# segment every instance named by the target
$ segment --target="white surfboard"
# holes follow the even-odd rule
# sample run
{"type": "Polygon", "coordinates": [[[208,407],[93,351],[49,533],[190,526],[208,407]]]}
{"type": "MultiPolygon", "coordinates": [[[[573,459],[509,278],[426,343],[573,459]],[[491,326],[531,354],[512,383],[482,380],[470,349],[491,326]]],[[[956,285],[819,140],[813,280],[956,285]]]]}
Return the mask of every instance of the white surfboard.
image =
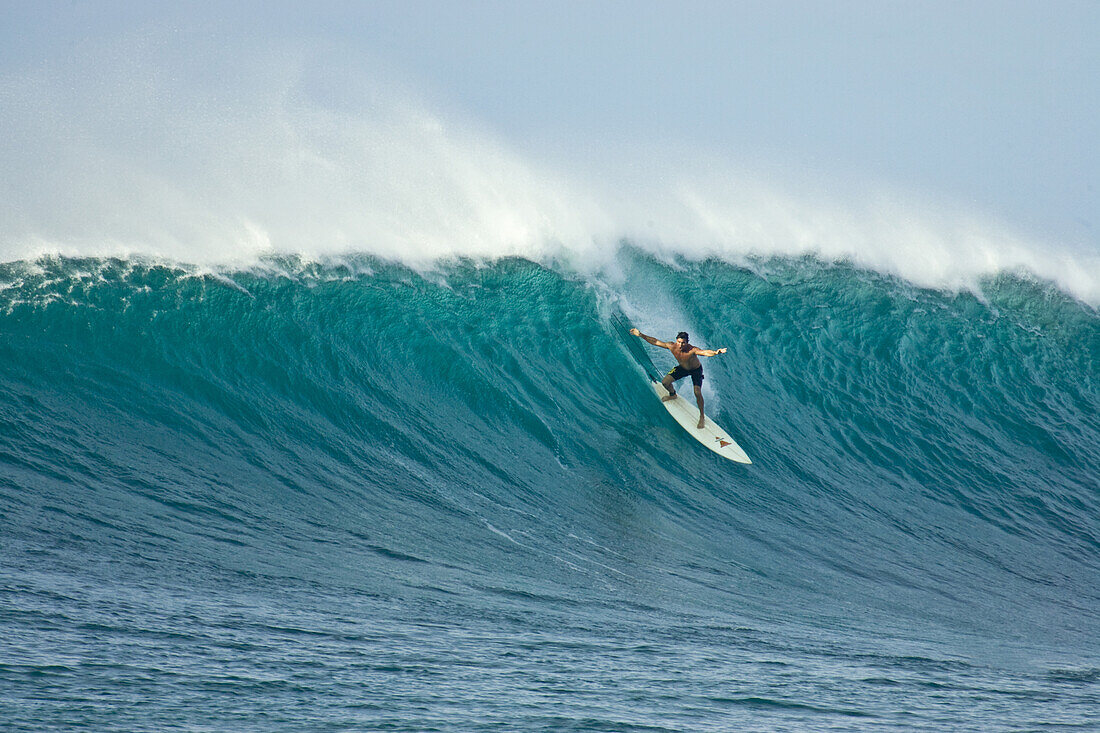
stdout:
{"type": "MultiPolygon", "coordinates": [[[[736,442],[719,426],[709,416],[705,416],[705,423],[702,429],[698,428],[699,411],[698,406],[694,401],[690,402],[678,393],[674,399],[662,402],[670,414],[690,435],[719,455],[740,463],[751,464],[751,460],[736,442]]],[[[660,382],[653,381],[654,390],[659,398],[667,397],[668,392],[660,382]]]]}

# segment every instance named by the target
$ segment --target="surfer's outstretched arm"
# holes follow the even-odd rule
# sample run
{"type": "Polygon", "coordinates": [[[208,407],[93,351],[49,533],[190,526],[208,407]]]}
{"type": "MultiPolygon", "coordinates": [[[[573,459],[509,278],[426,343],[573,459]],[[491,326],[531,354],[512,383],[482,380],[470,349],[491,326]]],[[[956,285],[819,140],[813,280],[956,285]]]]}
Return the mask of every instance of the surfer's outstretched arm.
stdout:
{"type": "Polygon", "coordinates": [[[672,344],[658,340],[650,336],[643,334],[636,328],[632,328],[630,331],[631,334],[639,337],[653,345],[671,350],[673,344],[672,344]]]}
{"type": "Polygon", "coordinates": [[[712,357],[717,355],[726,353],[728,349],[724,347],[716,350],[710,350],[696,349],[693,353],[703,356],[712,357]]]}

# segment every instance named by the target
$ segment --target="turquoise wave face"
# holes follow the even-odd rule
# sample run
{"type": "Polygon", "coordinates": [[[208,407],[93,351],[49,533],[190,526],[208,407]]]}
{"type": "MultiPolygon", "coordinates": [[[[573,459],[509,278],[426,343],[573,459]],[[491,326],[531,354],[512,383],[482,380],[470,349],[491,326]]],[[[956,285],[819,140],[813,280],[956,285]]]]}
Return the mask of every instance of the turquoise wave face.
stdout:
{"type": "Polygon", "coordinates": [[[984,297],[920,290],[868,272],[806,260],[767,260],[740,267],[718,262],[663,262],[624,248],[614,273],[591,279],[522,260],[450,263],[426,274],[372,259],[324,265],[272,261],[264,270],[215,275],[121,261],[49,260],[0,268],[0,548],[8,574],[38,572],[222,592],[350,594],[427,610],[458,598],[472,614],[525,613],[598,625],[644,617],[763,624],[941,643],[961,638],[1095,650],[1100,456],[1100,319],[1094,311],[1042,284],[1008,277],[986,283],[984,297]],[[631,324],[662,339],[687,329],[696,344],[729,352],[705,361],[708,412],[754,457],[753,466],[732,466],[689,439],[651,396],[645,359],[666,370],[672,358],[625,333],[631,324]]]}

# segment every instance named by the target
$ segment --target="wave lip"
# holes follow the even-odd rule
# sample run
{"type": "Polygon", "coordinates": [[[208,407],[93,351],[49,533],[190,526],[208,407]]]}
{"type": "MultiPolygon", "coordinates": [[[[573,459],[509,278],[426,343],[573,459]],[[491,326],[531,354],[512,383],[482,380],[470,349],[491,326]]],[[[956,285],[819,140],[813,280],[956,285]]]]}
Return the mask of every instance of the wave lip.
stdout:
{"type": "Polygon", "coordinates": [[[214,46],[201,53],[175,47],[172,38],[154,34],[136,49],[100,48],[0,79],[0,105],[10,123],[0,147],[7,164],[0,176],[0,262],[33,261],[42,256],[144,258],[167,263],[242,270],[275,256],[323,261],[338,256],[374,256],[422,268],[455,258],[497,259],[516,256],[544,263],[567,262],[587,274],[612,264],[623,240],[661,257],[700,261],[714,256],[737,266],[750,257],[814,257],[902,277],[924,287],[979,289],[983,279],[1007,273],[1030,273],[1095,306],[1100,304],[1100,258],[1092,243],[1072,244],[1029,236],[966,207],[926,204],[920,193],[906,196],[881,186],[832,178],[815,190],[794,171],[766,175],[718,160],[627,149],[615,160],[572,162],[503,140],[473,120],[439,111],[367,67],[358,75],[357,103],[337,108],[314,88],[318,59],[302,51],[275,56],[254,51],[263,62],[243,66],[214,46]],[[239,79],[240,89],[195,83],[194,79],[239,79]],[[159,73],[169,59],[175,74],[159,73]]]}

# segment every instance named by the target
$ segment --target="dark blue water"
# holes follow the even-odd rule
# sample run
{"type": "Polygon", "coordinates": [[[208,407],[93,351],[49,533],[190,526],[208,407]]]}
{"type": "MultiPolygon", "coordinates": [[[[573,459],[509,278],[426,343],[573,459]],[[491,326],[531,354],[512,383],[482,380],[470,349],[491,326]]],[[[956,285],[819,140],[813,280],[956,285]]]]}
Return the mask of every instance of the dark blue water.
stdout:
{"type": "MultiPolygon", "coordinates": [[[[51,259],[0,266],[0,719],[12,731],[582,730],[586,731],[809,730],[1096,730],[1100,717],[1100,315],[1045,283],[1009,276],[985,282],[981,295],[921,290],[878,274],[807,260],[661,262],[626,248],[610,274],[587,276],[522,260],[451,263],[426,274],[370,258],[320,265],[274,260],[257,271],[211,274],[135,261],[51,259]],[[730,352],[705,361],[707,410],[750,453],[752,467],[724,461],[690,439],[653,398],[627,325],[663,338],[688,329],[695,344],[730,352]]],[[[668,353],[645,347],[658,368],[672,366],[668,353]]]]}

